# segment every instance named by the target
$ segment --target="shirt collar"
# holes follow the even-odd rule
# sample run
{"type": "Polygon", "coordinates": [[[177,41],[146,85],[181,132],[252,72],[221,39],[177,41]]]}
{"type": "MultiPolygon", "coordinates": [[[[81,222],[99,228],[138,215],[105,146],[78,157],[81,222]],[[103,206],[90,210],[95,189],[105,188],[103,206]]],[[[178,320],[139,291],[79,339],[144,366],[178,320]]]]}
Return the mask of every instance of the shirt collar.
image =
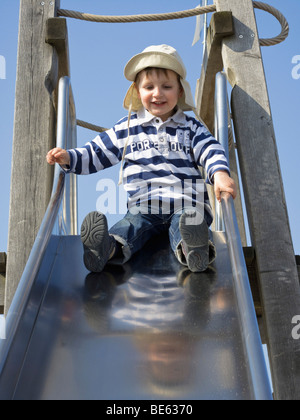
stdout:
{"type": "MultiPolygon", "coordinates": [[[[142,124],[153,123],[154,121],[157,117],[156,117],[149,112],[144,108],[140,109],[137,113],[138,118],[140,121],[141,126],[142,124]]],[[[186,117],[183,111],[179,108],[178,108],[175,114],[168,119],[165,123],[172,121],[179,124],[185,125],[186,123],[186,117]]]]}

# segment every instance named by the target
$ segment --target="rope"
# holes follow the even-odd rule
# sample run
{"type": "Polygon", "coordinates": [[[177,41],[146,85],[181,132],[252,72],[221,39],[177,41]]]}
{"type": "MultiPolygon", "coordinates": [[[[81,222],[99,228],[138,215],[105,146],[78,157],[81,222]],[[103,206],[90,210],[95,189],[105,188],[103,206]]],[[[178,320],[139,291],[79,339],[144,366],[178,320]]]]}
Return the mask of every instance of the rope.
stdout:
{"type": "Polygon", "coordinates": [[[184,11],[168,13],[158,14],[152,14],[120,16],[110,16],[96,15],[62,9],[58,9],[58,16],[68,17],[83,20],[94,22],[111,23],[124,23],[157,21],[170,20],[186,18],[204,14],[216,11],[216,5],[211,5],[209,6],[197,7],[197,8],[184,11]]]}
{"type": "Polygon", "coordinates": [[[278,20],[281,25],[282,29],[281,33],[276,37],[272,38],[264,39],[260,39],[260,45],[263,46],[271,46],[276,45],[284,41],[285,41],[289,34],[289,25],[286,19],[282,13],[277,9],[265,3],[257,1],[253,1],[253,7],[267,12],[271,14],[278,20]]]}
{"type": "Polygon", "coordinates": [[[92,124],[89,123],[81,120],[77,120],[77,125],[84,128],[94,131],[95,131],[99,133],[104,132],[108,130],[109,129],[105,128],[92,124]]]}
{"type": "MultiPolygon", "coordinates": [[[[216,11],[216,5],[209,5],[183,11],[159,14],[130,15],[126,16],[110,16],[96,15],[62,9],[58,9],[58,16],[66,17],[93,22],[112,23],[124,23],[158,21],[170,20],[186,18],[214,12],[216,11]]],[[[265,39],[260,39],[260,46],[271,46],[276,45],[284,41],[288,37],[289,31],[289,25],[286,19],[279,10],[265,3],[257,1],[253,1],[254,8],[265,11],[273,15],[278,20],[281,25],[282,29],[281,33],[277,37],[265,39]]]]}
{"type": "MultiPolygon", "coordinates": [[[[158,14],[135,15],[121,16],[111,16],[95,15],[74,11],[62,9],[58,9],[58,16],[66,17],[93,22],[112,23],[121,23],[155,21],[171,20],[191,17],[213,12],[216,12],[216,5],[210,5],[184,11],[168,13],[158,14]]],[[[282,28],[281,32],[277,37],[262,39],[259,40],[261,46],[273,46],[285,41],[289,34],[289,25],[283,14],[277,9],[265,3],[257,1],[253,1],[253,7],[267,12],[273,15],[279,22],[282,28]]],[[[99,133],[102,132],[107,131],[107,129],[96,125],[85,122],[81,120],[77,120],[77,125],[82,127],[99,133]]]]}

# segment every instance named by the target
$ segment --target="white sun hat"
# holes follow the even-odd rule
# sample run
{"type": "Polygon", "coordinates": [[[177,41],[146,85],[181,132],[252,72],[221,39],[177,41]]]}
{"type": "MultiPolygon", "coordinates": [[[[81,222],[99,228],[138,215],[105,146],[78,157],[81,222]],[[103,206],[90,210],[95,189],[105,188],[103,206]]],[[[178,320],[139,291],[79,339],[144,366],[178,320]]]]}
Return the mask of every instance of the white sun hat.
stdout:
{"type": "MultiPolygon", "coordinates": [[[[190,86],[186,79],[187,72],[184,64],[176,49],[167,45],[159,45],[157,46],[152,46],[148,47],[141,53],[135,56],[126,64],[124,72],[126,79],[130,81],[135,82],[137,74],[149,67],[164,68],[162,69],[172,70],[177,73],[180,77],[181,84],[185,94],[179,99],[178,106],[183,111],[195,110],[195,106],[190,86]]],[[[130,87],[125,97],[124,104],[125,109],[134,111],[135,112],[139,111],[143,106],[134,82],[130,87]]]]}

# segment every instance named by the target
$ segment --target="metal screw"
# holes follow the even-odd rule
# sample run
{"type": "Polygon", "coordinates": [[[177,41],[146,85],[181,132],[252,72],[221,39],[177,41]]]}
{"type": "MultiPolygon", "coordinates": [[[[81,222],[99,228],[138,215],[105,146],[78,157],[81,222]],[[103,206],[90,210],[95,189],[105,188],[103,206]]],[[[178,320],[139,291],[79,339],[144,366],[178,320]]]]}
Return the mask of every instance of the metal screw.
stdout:
{"type": "Polygon", "coordinates": [[[42,2],[40,3],[42,7],[43,6],[45,5],[45,2],[42,2]]]}
{"type": "Polygon", "coordinates": [[[243,35],[239,35],[239,38],[242,39],[245,37],[243,35]]]}

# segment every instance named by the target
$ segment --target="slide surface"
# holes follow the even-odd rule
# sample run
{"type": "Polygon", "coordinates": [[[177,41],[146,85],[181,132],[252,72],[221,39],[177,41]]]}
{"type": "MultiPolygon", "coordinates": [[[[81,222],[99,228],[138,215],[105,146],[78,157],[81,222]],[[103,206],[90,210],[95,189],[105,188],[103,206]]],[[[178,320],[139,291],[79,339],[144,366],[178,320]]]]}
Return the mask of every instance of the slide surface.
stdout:
{"type": "MultiPolygon", "coordinates": [[[[83,265],[81,237],[73,236],[52,236],[26,308],[26,314],[21,324],[26,324],[26,319],[36,317],[27,340],[26,351],[18,351],[18,343],[25,342],[17,338],[13,343],[0,386],[0,399],[5,394],[3,381],[9,374],[10,366],[20,366],[11,389],[11,395],[4,398],[33,400],[62,399],[153,400],[252,399],[251,388],[243,344],[243,336],[232,279],[232,274],[226,241],[223,233],[213,233],[218,255],[213,266],[206,273],[193,274],[178,263],[170,248],[166,236],[156,237],[127,264],[121,267],[108,266],[102,274],[89,274],[83,265]],[[35,301],[39,289],[43,289],[42,298],[35,301]],[[13,363],[16,357],[23,359],[13,363]]],[[[17,336],[23,335],[20,327],[17,336]]]]}

